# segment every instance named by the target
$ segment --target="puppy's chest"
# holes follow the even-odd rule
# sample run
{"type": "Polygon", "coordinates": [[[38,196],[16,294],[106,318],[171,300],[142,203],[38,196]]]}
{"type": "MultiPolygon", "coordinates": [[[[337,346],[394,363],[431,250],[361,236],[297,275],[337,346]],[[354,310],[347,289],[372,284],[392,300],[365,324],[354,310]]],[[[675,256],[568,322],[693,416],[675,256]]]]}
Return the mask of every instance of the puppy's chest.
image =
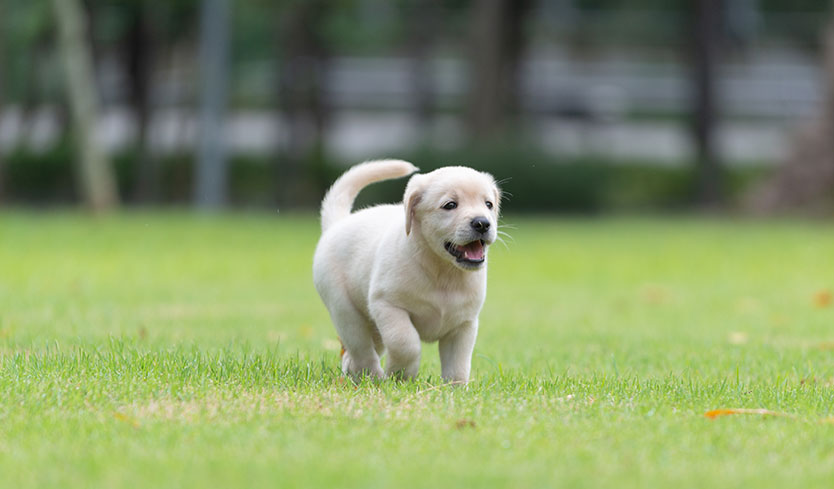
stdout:
{"type": "Polygon", "coordinates": [[[476,318],[483,303],[483,299],[474,295],[451,291],[437,291],[423,297],[415,303],[409,312],[413,324],[423,341],[431,342],[436,341],[461,325],[476,318]]]}

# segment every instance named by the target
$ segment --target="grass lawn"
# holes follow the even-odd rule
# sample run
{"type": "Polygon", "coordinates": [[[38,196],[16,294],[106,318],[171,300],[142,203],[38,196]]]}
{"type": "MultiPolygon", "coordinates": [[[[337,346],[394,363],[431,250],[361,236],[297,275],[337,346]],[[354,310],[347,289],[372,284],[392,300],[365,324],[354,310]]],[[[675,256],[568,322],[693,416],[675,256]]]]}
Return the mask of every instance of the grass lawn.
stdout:
{"type": "Polygon", "coordinates": [[[834,288],[834,226],[822,222],[615,218],[593,220],[512,218],[514,241],[491,250],[490,283],[469,388],[442,386],[435,345],[425,345],[420,379],[416,382],[351,385],[338,375],[338,342],[310,281],[311,258],[319,227],[311,216],[235,215],[213,218],[176,214],[130,214],[97,220],[77,214],[0,213],[0,487],[330,487],[334,488],[441,487],[830,487],[834,478],[834,306],[826,292],[834,288]],[[738,414],[709,419],[703,413],[720,408],[769,409],[779,415],[738,414]]]}

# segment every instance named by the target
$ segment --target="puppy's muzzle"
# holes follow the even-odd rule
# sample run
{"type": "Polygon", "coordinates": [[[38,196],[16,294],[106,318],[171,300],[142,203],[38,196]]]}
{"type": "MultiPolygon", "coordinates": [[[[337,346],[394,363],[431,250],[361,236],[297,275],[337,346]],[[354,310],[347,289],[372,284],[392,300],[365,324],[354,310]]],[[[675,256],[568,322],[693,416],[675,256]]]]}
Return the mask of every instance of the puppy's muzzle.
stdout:
{"type": "Polygon", "coordinates": [[[476,217],[470,222],[470,226],[477,232],[481,234],[486,234],[489,230],[490,226],[490,222],[487,218],[483,217],[476,217]]]}

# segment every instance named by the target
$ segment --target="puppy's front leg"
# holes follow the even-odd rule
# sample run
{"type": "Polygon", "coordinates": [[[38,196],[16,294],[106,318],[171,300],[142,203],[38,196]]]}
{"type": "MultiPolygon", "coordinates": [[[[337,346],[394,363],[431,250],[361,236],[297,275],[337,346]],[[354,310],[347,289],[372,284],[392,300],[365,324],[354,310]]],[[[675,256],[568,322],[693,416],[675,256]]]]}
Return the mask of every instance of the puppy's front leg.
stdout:
{"type": "Polygon", "coordinates": [[[386,375],[406,379],[414,378],[418,374],[421,354],[421,341],[418,333],[413,325],[407,312],[384,301],[376,301],[370,304],[370,312],[379,330],[387,353],[386,368],[386,375]]]}
{"type": "Polygon", "coordinates": [[[442,376],[445,380],[455,382],[466,383],[469,379],[471,364],[471,359],[477,334],[478,325],[477,318],[475,320],[468,322],[440,339],[439,344],[439,351],[441,364],[442,376]]]}

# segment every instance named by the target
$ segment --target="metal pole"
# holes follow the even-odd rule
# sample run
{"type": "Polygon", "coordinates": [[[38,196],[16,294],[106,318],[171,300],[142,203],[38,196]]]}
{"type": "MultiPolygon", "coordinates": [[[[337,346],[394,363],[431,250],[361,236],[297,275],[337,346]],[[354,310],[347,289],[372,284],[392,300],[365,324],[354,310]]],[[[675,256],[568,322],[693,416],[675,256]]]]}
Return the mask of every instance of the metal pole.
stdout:
{"type": "Polygon", "coordinates": [[[201,69],[200,126],[198,157],[195,174],[195,204],[200,210],[216,210],[225,205],[227,198],[227,168],[224,124],[228,91],[229,45],[229,22],[230,0],[203,0],[201,17],[200,60],[201,69]]]}

